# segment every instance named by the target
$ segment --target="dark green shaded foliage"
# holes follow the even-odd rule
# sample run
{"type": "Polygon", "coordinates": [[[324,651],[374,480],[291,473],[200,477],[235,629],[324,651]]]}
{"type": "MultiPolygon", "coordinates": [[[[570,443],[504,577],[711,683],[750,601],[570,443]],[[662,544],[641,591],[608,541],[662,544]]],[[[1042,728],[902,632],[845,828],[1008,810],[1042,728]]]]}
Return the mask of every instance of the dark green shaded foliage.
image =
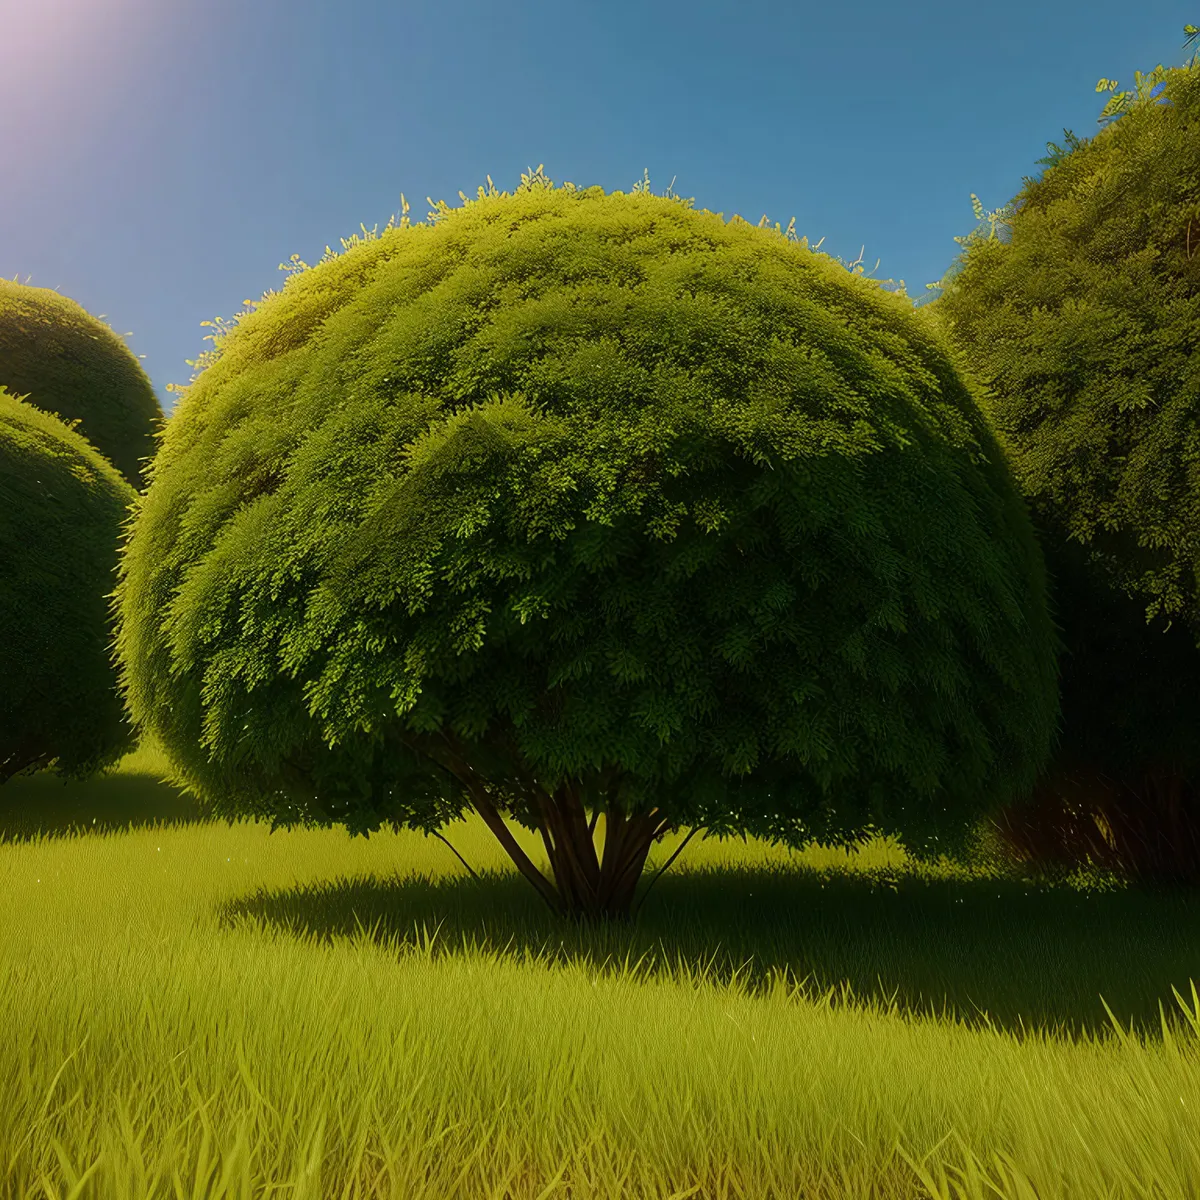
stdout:
{"type": "Polygon", "coordinates": [[[95,447],[59,419],[13,397],[0,387],[0,619],[4,632],[0,648],[0,783],[19,772],[52,766],[65,778],[83,779],[119,761],[134,745],[133,731],[125,716],[112,654],[113,621],[108,598],[114,584],[122,522],[130,510],[136,493],[95,447]]]}
{"type": "Polygon", "coordinates": [[[1010,241],[978,240],[964,253],[961,270],[945,293],[920,313],[935,316],[990,391],[987,413],[1001,436],[1012,442],[1017,481],[1031,504],[1060,518],[1068,534],[1104,559],[1125,589],[1146,597],[1146,616],[1178,614],[1200,630],[1200,600],[1194,575],[1200,551],[1196,423],[1200,395],[1200,180],[1200,69],[1168,73],[1164,93],[1170,105],[1140,104],[1025,187],[1013,206],[1010,241]]]}
{"type": "Polygon", "coordinates": [[[1045,529],[1042,538],[1051,584],[1052,606],[1064,628],[1065,651],[1060,661],[1063,722],[1060,749],[1030,798],[1000,813],[997,824],[1020,858],[1054,876],[1090,863],[1146,887],[1195,886],[1200,883],[1200,811],[1195,790],[1200,778],[1200,698],[1190,682],[1200,676],[1200,651],[1188,625],[1159,617],[1147,624],[1142,603],[1115,586],[1103,566],[1092,561],[1086,549],[1057,530],[1045,529]]]}
{"type": "Polygon", "coordinates": [[[134,354],[108,325],[88,313],[76,302],[52,290],[0,279],[0,385],[43,411],[55,414],[68,424],[76,420],[83,435],[138,489],[144,482],[142,462],[155,452],[154,438],[165,419],[151,383],[134,354]]]}
{"type": "Polygon", "coordinates": [[[981,812],[1030,789],[1050,749],[1057,715],[1056,633],[1047,614],[1042,556],[1004,458],[942,335],[914,317],[910,303],[795,243],[672,198],[552,187],[538,171],[512,196],[498,192],[399,227],[295,276],[223,338],[168,423],[120,570],[118,647],[132,716],[168,749],[181,784],[222,816],[264,815],[277,824],[337,822],[363,834],[389,821],[433,831],[474,804],[504,844],[502,813],[543,834],[558,892],[504,843],[545,899],[570,911],[625,913],[652,839],[684,824],[790,843],[848,844],[893,832],[919,857],[961,850],[981,812]],[[601,807],[608,813],[604,861],[598,863],[590,834],[601,807]]]}
{"type": "Polygon", "coordinates": [[[1086,143],[1077,140],[1010,204],[1008,241],[977,239],[966,249],[944,294],[920,312],[944,330],[985,387],[986,409],[1031,509],[1051,581],[1051,606],[1067,647],[1062,664],[1063,730],[1060,747],[1031,798],[1046,828],[1027,827],[1029,849],[1040,835],[1044,851],[1080,861],[1088,844],[1127,874],[1149,881],[1157,876],[1200,882],[1200,829],[1197,680],[1200,676],[1200,473],[1200,355],[1200,69],[1154,73],[1119,120],[1086,143]],[[1112,828],[1098,841],[1097,816],[1112,828]]]}
{"type": "Polygon", "coordinates": [[[1077,764],[1102,763],[1113,776],[1130,778],[1147,768],[1146,747],[1155,747],[1154,759],[1177,766],[1185,774],[1200,779],[1200,693],[1182,685],[1187,678],[1200,678],[1200,651],[1188,625],[1159,616],[1147,623],[1141,602],[1114,585],[1102,566],[1095,563],[1080,544],[1049,531],[1042,537],[1053,601],[1067,646],[1060,661],[1060,696],[1063,709],[1061,747],[1077,764]],[[1097,720],[1097,704],[1112,719],[1097,720]]]}

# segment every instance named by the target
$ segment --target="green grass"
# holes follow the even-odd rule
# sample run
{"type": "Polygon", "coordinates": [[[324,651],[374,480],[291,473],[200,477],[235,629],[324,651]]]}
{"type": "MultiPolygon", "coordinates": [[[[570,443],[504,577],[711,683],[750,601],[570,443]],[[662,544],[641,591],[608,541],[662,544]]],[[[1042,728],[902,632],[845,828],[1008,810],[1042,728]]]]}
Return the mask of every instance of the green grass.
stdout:
{"type": "MultiPolygon", "coordinates": [[[[473,880],[442,841],[413,832],[350,839],[343,828],[268,832],[268,824],[208,822],[161,778],[166,763],[146,746],[109,776],[76,786],[46,775],[14,779],[0,791],[0,1187],[2,1197],[394,1197],[408,1199],[579,1197],[1158,1197],[1200,1197],[1200,1005],[1191,980],[1200,973],[1200,897],[1150,895],[1082,874],[1055,886],[947,864],[918,871],[895,844],[877,842],[857,853],[694,839],[650,893],[634,927],[603,932],[559,927],[480,821],[461,822],[443,832],[481,877],[473,880]]],[[[541,840],[517,828],[519,842],[545,870],[541,840]]],[[[648,876],[683,837],[656,846],[648,876]]]]}

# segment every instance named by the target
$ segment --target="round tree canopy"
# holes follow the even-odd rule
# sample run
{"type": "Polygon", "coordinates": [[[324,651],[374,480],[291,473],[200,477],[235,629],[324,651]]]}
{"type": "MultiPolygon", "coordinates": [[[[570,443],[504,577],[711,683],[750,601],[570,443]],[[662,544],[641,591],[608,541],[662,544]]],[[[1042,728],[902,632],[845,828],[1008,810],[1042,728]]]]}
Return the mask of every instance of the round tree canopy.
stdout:
{"type": "Polygon", "coordinates": [[[5,629],[0,648],[0,781],[25,770],[53,765],[64,776],[83,778],[117,761],[133,747],[133,731],[125,715],[112,654],[114,616],[111,603],[122,526],[137,493],[93,445],[55,417],[12,396],[0,386],[0,563],[0,621],[5,629]]]}
{"type": "Polygon", "coordinates": [[[785,841],[848,844],[890,831],[918,854],[953,853],[984,809],[1031,788],[1055,735],[1058,639],[1046,606],[1042,554],[1004,458],[940,333],[915,317],[910,303],[780,234],[644,192],[556,189],[538,173],[512,195],[496,192],[389,230],[296,275],[227,333],[170,418],[121,566],[119,651],[133,717],[161,737],[184,786],[225,816],[269,815],[274,823],[339,821],[363,833],[387,821],[434,830],[488,794],[528,828],[547,829],[547,798],[785,841]]]}
{"type": "Polygon", "coordinates": [[[104,322],[90,315],[76,302],[52,290],[0,279],[0,382],[10,393],[67,422],[77,421],[81,432],[137,488],[144,483],[142,461],[155,453],[154,437],[165,419],[150,380],[124,341],[104,322]]]}

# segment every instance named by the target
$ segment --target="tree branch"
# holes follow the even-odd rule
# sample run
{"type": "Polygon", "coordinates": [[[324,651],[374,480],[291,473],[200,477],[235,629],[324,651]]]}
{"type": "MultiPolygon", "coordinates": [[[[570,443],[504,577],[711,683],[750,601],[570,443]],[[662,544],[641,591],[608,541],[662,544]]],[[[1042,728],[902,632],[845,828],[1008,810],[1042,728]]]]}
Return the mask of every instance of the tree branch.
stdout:
{"type": "Polygon", "coordinates": [[[479,876],[472,870],[466,861],[439,831],[433,831],[434,835],[445,843],[459,859],[463,864],[471,875],[478,880],[479,876]]]}
{"type": "Polygon", "coordinates": [[[611,892],[615,907],[623,910],[627,908],[639,880],[652,843],[652,832],[653,816],[639,815],[629,821],[614,875],[611,892]]]}
{"type": "MultiPolygon", "coordinates": [[[[466,752],[460,741],[451,730],[443,729],[440,736],[450,751],[444,764],[467,789],[478,812],[517,867],[554,911],[561,912],[563,908],[562,901],[554,887],[532,862],[518,843],[498,812],[477,775],[469,765],[466,752]]],[[[436,755],[429,753],[430,757],[437,761],[436,755]]]]}
{"type": "Polygon", "coordinates": [[[635,918],[649,891],[657,880],[669,867],[674,860],[678,856],[699,827],[693,827],[683,841],[676,849],[667,861],[651,879],[649,885],[634,909],[635,918]]]}

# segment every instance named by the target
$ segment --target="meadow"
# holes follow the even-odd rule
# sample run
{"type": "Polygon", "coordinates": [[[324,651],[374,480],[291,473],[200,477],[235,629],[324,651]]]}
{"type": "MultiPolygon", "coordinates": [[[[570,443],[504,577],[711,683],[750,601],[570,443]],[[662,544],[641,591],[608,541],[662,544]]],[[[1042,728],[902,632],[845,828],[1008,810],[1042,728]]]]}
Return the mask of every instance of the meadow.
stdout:
{"type": "MultiPolygon", "coordinates": [[[[6,1198],[393,1197],[414,1200],[580,1197],[771,1198],[1200,1197],[1200,905],[1196,896],[1144,893],[1092,870],[1051,882],[994,865],[920,867],[881,839],[855,852],[695,837],[649,892],[633,926],[603,930],[558,925],[479,819],[459,822],[442,832],[478,875],[474,879],[444,843],[417,831],[352,838],[341,828],[269,832],[269,823],[211,821],[165,781],[162,753],[148,742],[109,775],[72,785],[46,773],[14,779],[0,791],[0,1192],[6,1198]]],[[[654,848],[641,889],[684,837],[682,831],[654,848]]],[[[540,839],[516,828],[522,847],[546,870],[540,839]]]]}

